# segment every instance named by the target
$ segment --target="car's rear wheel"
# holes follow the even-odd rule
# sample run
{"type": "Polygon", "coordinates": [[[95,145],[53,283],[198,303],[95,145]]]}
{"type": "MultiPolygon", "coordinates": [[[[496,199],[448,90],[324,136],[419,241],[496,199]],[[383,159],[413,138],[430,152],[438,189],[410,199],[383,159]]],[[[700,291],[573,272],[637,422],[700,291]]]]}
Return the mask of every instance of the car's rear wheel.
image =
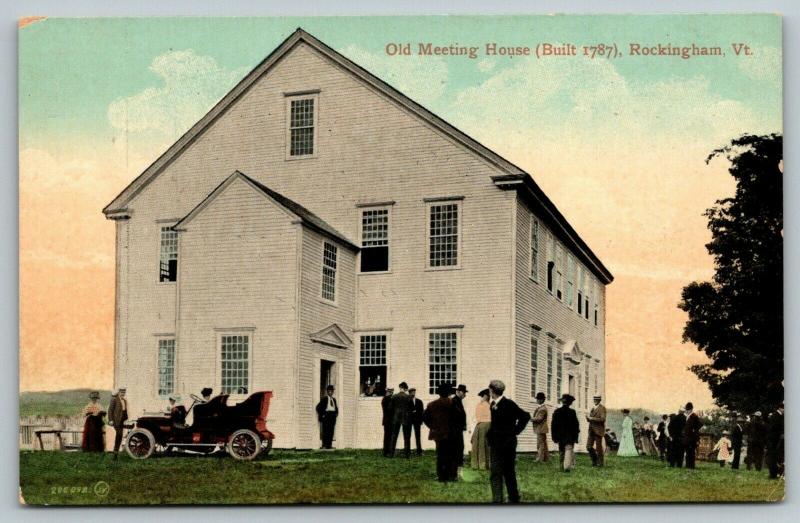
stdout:
{"type": "Polygon", "coordinates": [[[246,429],[240,429],[233,433],[228,440],[227,449],[228,453],[235,459],[240,460],[252,460],[260,453],[262,442],[258,435],[253,431],[246,429]]]}
{"type": "Polygon", "coordinates": [[[134,459],[145,459],[151,456],[155,449],[155,440],[153,435],[149,430],[141,428],[136,428],[129,433],[126,441],[125,448],[129,456],[134,459]]]}

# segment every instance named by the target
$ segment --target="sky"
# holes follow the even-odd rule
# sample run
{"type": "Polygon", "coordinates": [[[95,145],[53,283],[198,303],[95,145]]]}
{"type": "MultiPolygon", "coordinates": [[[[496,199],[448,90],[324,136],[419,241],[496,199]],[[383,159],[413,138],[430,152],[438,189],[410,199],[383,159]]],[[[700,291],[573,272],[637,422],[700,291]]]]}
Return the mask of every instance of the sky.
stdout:
{"type": "Polygon", "coordinates": [[[556,15],[499,17],[424,17],[43,19],[22,24],[19,34],[20,344],[20,390],[55,390],[80,387],[111,388],[112,380],[114,297],[114,226],[100,210],[297,27],[301,27],[531,174],[616,278],[607,289],[606,338],[606,403],[612,407],[644,407],[667,412],[690,400],[702,409],[713,405],[709,391],[686,367],[705,360],[693,345],[681,343],[685,314],[677,308],[683,285],[713,275],[713,265],[703,246],[710,240],[703,212],[718,199],[731,195],[734,187],[724,159],[704,163],[708,153],[744,133],[762,134],[782,131],[781,19],[771,15],[617,16],[556,15]],[[486,44],[535,47],[539,43],[618,46],[619,58],[484,56],[486,44]],[[479,47],[479,56],[387,56],[387,43],[410,43],[415,52],[418,42],[479,47]],[[720,46],[725,56],[691,58],[630,56],[629,45],[720,46]],[[735,55],[732,43],[747,43],[751,55],[735,55]]]}

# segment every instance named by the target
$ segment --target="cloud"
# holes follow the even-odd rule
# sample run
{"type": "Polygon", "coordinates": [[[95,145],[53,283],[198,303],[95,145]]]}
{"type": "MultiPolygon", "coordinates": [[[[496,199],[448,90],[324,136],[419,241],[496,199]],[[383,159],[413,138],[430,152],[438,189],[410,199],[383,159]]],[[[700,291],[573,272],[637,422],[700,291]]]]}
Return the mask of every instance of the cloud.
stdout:
{"type": "Polygon", "coordinates": [[[477,63],[477,67],[479,71],[483,73],[487,73],[494,69],[496,63],[494,60],[486,59],[482,59],[477,63]]]}
{"type": "Polygon", "coordinates": [[[739,68],[745,75],[752,79],[766,81],[780,86],[782,79],[782,53],[780,49],[772,46],[765,46],[752,49],[752,56],[741,56],[739,63],[739,68]]]}
{"type": "Polygon", "coordinates": [[[113,128],[129,133],[154,132],[175,138],[184,132],[207,112],[245,73],[243,69],[229,70],[220,66],[213,57],[197,55],[192,49],[167,52],[155,58],[149,68],[161,81],[161,85],[148,87],[134,95],[117,99],[110,104],[107,112],[109,121],[113,128]]]}
{"type": "Polygon", "coordinates": [[[417,55],[405,56],[392,56],[373,54],[356,45],[352,44],[338,51],[414,100],[424,105],[430,105],[441,97],[447,86],[449,71],[446,61],[442,57],[421,56],[417,55]]]}

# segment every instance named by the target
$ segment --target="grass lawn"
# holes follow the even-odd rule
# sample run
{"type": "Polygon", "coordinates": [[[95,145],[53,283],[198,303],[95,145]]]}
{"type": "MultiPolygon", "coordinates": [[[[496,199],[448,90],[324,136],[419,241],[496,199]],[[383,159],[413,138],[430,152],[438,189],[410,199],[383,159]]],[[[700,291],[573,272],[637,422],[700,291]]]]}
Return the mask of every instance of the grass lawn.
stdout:
{"type": "MultiPolygon", "coordinates": [[[[384,459],[379,451],[344,450],[329,452],[273,451],[268,457],[251,462],[237,462],[228,457],[156,457],[137,462],[122,454],[116,462],[109,455],[21,451],[20,456],[20,481],[23,499],[29,504],[80,505],[148,504],[280,504],[303,503],[487,503],[491,501],[488,472],[465,469],[464,480],[454,484],[440,484],[435,479],[435,458],[432,452],[408,461],[402,458],[384,459]]],[[[700,463],[697,470],[671,469],[650,458],[608,458],[604,469],[591,468],[588,456],[578,455],[578,468],[568,474],[559,471],[557,455],[547,464],[535,464],[531,455],[520,455],[518,459],[518,476],[523,503],[767,501],[782,500],[784,493],[784,481],[768,481],[767,472],[721,469],[714,463],[700,463]]]]}

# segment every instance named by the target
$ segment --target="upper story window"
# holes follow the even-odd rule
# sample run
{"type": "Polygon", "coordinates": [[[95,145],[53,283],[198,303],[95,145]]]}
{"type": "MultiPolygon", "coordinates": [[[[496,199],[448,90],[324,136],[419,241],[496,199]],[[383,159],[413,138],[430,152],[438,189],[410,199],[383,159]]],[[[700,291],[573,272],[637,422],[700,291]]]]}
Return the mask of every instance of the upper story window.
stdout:
{"type": "Polygon", "coordinates": [[[337,255],[338,251],[337,246],[328,242],[324,242],[322,272],[322,298],[335,303],[336,295],[336,283],[337,255]]]}
{"type": "Polygon", "coordinates": [[[389,270],[390,261],[389,252],[389,208],[367,208],[361,210],[361,237],[360,272],[384,272],[389,270]]]}
{"type": "Polygon", "coordinates": [[[578,276],[577,305],[577,311],[578,315],[583,315],[583,304],[585,293],[585,286],[586,272],[584,268],[579,264],[577,270],[578,276]]]}
{"type": "Polygon", "coordinates": [[[538,282],[539,278],[539,222],[531,215],[531,231],[530,246],[531,250],[530,257],[530,278],[538,282]]]}
{"type": "Polygon", "coordinates": [[[459,219],[460,201],[455,201],[428,203],[429,233],[428,268],[457,268],[460,262],[459,257],[460,234],[459,219]]]}
{"type": "Polygon", "coordinates": [[[556,242],[555,249],[555,272],[554,285],[556,297],[560,300],[563,300],[563,273],[564,269],[563,262],[563,250],[560,244],[556,242]]]}
{"type": "Polygon", "coordinates": [[[160,230],[160,251],[159,282],[175,282],[177,278],[178,248],[178,233],[173,230],[171,226],[162,226],[160,230]]]}
{"type": "Polygon", "coordinates": [[[574,308],[574,293],[575,271],[575,261],[572,255],[567,254],[566,275],[566,302],[569,308],[574,308]]]}
{"type": "Polygon", "coordinates": [[[382,333],[363,334],[360,338],[359,372],[360,384],[360,392],[362,396],[383,396],[385,391],[387,380],[387,335],[382,333]]]}
{"type": "Polygon", "coordinates": [[[296,95],[287,97],[288,128],[287,145],[287,158],[313,157],[316,153],[317,103],[317,94],[296,95]]]}
{"type": "Polygon", "coordinates": [[[595,282],[594,289],[594,325],[597,326],[599,322],[599,283],[595,282]]]}
{"type": "Polygon", "coordinates": [[[590,316],[589,308],[590,302],[590,296],[593,291],[593,279],[591,275],[587,273],[587,278],[584,299],[584,318],[588,320],[590,316]]]}

